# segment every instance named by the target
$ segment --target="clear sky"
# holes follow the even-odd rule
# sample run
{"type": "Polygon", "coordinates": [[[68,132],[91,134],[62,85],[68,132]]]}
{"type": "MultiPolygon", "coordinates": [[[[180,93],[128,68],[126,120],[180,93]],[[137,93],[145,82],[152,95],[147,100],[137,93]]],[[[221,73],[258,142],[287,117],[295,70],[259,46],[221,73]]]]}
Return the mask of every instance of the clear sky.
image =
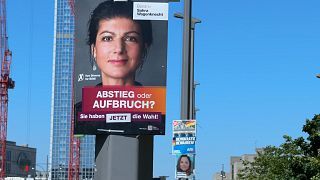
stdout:
{"type": "MultiPolygon", "coordinates": [[[[198,127],[196,166],[197,179],[204,180],[211,179],[214,172],[221,171],[221,164],[225,164],[225,170],[229,171],[230,156],[254,153],[255,147],[262,147],[268,145],[278,145],[283,142],[282,137],[285,133],[294,137],[305,135],[300,131],[306,118],[312,118],[314,114],[320,113],[320,80],[314,76],[320,72],[320,1],[316,0],[271,0],[265,1],[247,0],[237,1],[195,0],[193,4],[193,16],[201,19],[203,23],[196,25],[195,58],[195,80],[201,84],[196,90],[196,106],[201,110],[197,113],[198,127]]],[[[9,46],[13,53],[12,61],[11,76],[16,82],[15,90],[9,90],[8,140],[16,141],[18,145],[27,144],[37,148],[37,160],[39,164],[45,167],[46,157],[49,153],[50,125],[52,81],[53,18],[54,6],[53,0],[8,0],[7,6],[9,46]]],[[[172,179],[174,175],[175,159],[171,154],[171,142],[172,136],[171,125],[172,119],[180,119],[180,93],[182,45],[182,20],[173,18],[173,12],[183,12],[183,1],[179,3],[170,3],[168,52],[167,115],[166,135],[155,137],[154,164],[154,176],[167,175],[172,179]]]]}

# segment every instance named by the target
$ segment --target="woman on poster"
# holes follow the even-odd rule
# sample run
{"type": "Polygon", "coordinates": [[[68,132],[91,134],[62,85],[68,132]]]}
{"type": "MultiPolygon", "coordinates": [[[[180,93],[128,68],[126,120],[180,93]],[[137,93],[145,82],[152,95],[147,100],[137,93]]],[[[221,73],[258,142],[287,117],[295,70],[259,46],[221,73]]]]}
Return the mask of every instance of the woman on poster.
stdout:
{"type": "Polygon", "coordinates": [[[90,52],[93,59],[93,65],[97,64],[98,68],[100,69],[102,82],[101,85],[139,86],[141,86],[140,82],[135,81],[135,75],[137,70],[142,68],[146,56],[149,48],[153,41],[151,21],[145,20],[133,20],[132,16],[133,12],[132,11],[133,7],[132,2],[122,2],[106,1],[99,4],[92,13],[89,22],[88,35],[88,39],[87,43],[90,47],[90,52]]]}
{"type": "Polygon", "coordinates": [[[191,158],[188,155],[184,154],[178,158],[178,159],[176,167],[176,177],[179,178],[184,178],[193,179],[193,170],[191,158]]]}

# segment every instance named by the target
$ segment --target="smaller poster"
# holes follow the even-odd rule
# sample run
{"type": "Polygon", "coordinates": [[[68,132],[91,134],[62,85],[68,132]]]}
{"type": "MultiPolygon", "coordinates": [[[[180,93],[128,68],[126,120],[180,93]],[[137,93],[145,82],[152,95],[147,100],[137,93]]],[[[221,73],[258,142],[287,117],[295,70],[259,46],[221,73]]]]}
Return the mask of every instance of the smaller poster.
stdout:
{"type": "Polygon", "coordinates": [[[175,177],[176,179],[183,178],[187,178],[191,180],[194,178],[195,166],[195,156],[192,154],[178,154],[180,155],[176,155],[176,160],[177,158],[176,165],[176,172],[175,177]]]}
{"type": "Polygon", "coordinates": [[[175,154],[194,154],[195,152],[196,132],[196,120],[174,120],[173,123],[173,134],[172,149],[172,153],[175,154]]]}

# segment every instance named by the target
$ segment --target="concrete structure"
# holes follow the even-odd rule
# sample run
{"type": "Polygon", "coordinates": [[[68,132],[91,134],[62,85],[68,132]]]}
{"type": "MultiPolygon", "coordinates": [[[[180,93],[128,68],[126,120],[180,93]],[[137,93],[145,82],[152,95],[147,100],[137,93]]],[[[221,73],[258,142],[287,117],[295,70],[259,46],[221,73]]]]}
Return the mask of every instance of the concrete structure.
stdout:
{"type": "MultiPolygon", "coordinates": [[[[244,168],[244,166],[243,161],[247,161],[252,162],[254,161],[258,154],[257,153],[260,152],[264,151],[263,150],[262,148],[256,148],[256,152],[258,152],[255,154],[245,154],[241,156],[231,156],[230,161],[230,173],[226,173],[226,178],[223,180],[238,180],[238,177],[237,177],[240,170],[244,168]]],[[[218,172],[214,174],[213,178],[214,180],[218,180],[222,179],[220,175],[222,174],[219,172],[218,172]]]]}
{"type": "Polygon", "coordinates": [[[33,167],[35,167],[36,161],[36,149],[34,148],[28,147],[27,145],[17,146],[15,142],[9,141],[7,141],[6,148],[7,148],[6,153],[6,176],[9,177],[27,177],[29,176],[34,177],[35,175],[35,171],[33,167]]]}
{"type": "Polygon", "coordinates": [[[233,164],[240,162],[241,162],[241,157],[239,156],[231,156],[230,161],[230,173],[231,171],[230,176],[231,174],[231,179],[235,179],[234,173],[232,172],[235,172],[235,166],[234,168],[235,165],[233,164]]]}
{"type": "MultiPolygon", "coordinates": [[[[72,86],[73,70],[74,30],[74,16],[72,15],[69,3],[73,1],[65,0],[55,0],[54,19],[54,30],[53,63],[52,90],[51,121],[50,144],[49,169],[50,179],[55,180],[68,180],[69,151],[70,139],[70,130],[72,107],[72,86]]],[[[95,141],[94,136],[86,136],[81,139],[80,158],[80,175],[79,179],[92,179],[93,177],[95,167],[94,164],[95,152],[94,154],[95,141]]]]}
{"type": "Polygon", "coordinates": [[[258,155],[256,154],[245,154],[241,156],[235,156],[231,157],[230,164],[231,170],[230,175],[231,173],[231,180],[236,180],[238,179],[237,176],[240,170],[244,168],[245,166],[243,165],[243,161],[246,161],[253,162],[255,158],[258,155]]]}

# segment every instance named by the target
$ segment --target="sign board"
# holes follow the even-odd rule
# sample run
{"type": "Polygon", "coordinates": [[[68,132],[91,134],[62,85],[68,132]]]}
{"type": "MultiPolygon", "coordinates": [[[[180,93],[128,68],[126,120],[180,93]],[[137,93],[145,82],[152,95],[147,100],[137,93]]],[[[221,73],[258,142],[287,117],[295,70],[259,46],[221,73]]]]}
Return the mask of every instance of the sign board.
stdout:
{"type": "Polygon", "coordinates": [[[167,18],[168,9],[163,7],[167,7],[168,3],[155,3],[139,2],[139,7],[145,11],[152,11],[152,13],[162,13],[164,16],[159,19],[144,13],[143,18],[139,17],[134,17],[134,11],[139,10],[133,5],[137,2],[125,1],[82,0],[75,2],[75,42],[74,75],[74,104],[75,134],[140,134],[161,135],[165,134],[166,96],[167,47],[167,29],[168,25],[167,18]]]}
{"type": "Polygon", "coordinates": [[[191,154],[179,154],[177,155],[176,156],[176,169],[175,178],[177,179],[182,178],[186,178],[192,180],[195,174],[195,155],[191,154]]]}
{"type": "Polygon", "coordinates": [[[172,153],[175,154],[194,154],[195,152],[196,132],[196,120],[174,120],[173,123],[173,132],[172,149],[172,153]]]}

